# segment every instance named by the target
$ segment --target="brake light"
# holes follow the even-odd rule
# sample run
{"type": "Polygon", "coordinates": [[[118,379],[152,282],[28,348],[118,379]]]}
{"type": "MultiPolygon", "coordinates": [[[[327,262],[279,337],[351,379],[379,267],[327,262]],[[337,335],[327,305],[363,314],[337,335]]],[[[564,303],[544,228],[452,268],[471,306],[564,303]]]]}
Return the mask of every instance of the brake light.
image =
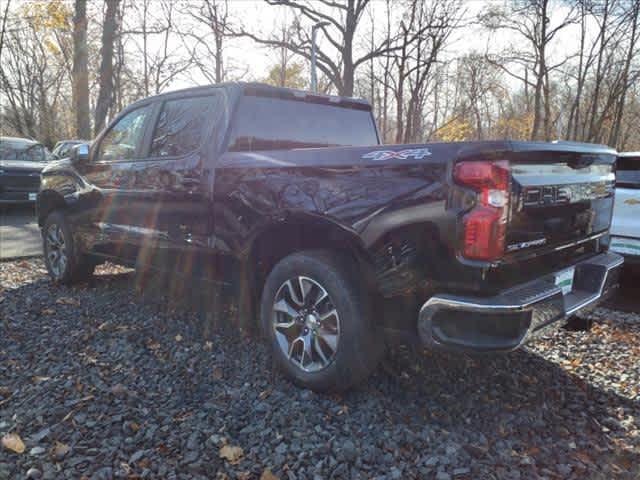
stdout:
{"type": "Polygon", "coordinates": [[[462,254],[467,258],[477,260],[495,260],[504,255],[510,183],[510,174],[508,161],[464,161],[456,164],[454,168],[454,179],[461,185],[472,188],[478,193],[478,204],[470,211],[462,218],[464,228],[462,254]]]}

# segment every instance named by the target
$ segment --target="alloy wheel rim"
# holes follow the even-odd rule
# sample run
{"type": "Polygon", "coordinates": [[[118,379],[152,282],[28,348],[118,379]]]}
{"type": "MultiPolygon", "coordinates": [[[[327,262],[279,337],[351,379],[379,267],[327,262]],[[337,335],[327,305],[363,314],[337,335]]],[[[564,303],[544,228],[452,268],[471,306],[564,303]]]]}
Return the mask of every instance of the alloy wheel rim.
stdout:
{"type": "Polygon", "coordinates": [[[308,277],[298,276],[284,282],[277,291],[272,310],[272,327],[279,347],[289,361],[305,372],[318,372],[331,364],[335,357],[338,346],[340,334],[340,320],[339,315],[326,289],[318,282],[308,277]]]}
{"type": "Polygon", "coordinates": [[[58,278],[62,277],[66,268],[67,262],[67,253],[65,237],[61,227],[57,224],[53,224],[48,227],[46,234],[47,252],[47,257],[50,268],[55,277],[58,278]]]}

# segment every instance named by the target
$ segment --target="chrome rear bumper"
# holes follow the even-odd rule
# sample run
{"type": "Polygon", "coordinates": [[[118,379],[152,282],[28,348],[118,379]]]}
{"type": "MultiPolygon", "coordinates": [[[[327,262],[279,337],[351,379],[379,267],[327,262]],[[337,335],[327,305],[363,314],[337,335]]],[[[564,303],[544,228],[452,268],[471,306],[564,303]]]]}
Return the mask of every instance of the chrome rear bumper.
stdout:
{"type": "Polygon", "coordinates": [[[418,331],[423,344],[430,347],[469,351],[508,351],[518,348],[531,338],[549,330],[563,325],[568,317],[582,310],[592,308],[601,300],[611,294],[616,287],[623,260],[622,256],[611,252],[601,254],[574,265],[575,271],[572,290],[564,295],[561,288],[555,285],[555,274],[551,274],[507,290],[493,297],[472,297],[452,295],[437,295],[429,299],[421,308],[418,321],[418,331]]]}

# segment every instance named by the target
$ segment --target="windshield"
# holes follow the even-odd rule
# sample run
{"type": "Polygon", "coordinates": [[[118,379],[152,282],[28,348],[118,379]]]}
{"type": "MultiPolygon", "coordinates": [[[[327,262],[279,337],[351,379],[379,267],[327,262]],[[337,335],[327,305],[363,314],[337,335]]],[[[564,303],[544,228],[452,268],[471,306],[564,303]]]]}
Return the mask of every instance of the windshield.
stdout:
{"type": "Polygon", "coordinates": [[[16,160],[23,161],[44,162],[49,159],[49,152],[42,144],[26,142],[16,142],[0,141],[0,160],[16,160]]]}
{"type": "Polygon", "coordinates": [[[616,182],[616,186],[626,188],[640,188],[640,156],[627,156],[623,157],[618,157],[617,163],[616,182]]]}

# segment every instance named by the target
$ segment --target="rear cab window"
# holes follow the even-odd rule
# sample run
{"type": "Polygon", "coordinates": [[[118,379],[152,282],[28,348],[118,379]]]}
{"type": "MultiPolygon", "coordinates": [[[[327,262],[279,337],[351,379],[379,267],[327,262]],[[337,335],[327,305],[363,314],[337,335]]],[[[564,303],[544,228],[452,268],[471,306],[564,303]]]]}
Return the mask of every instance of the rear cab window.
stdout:
{"type": "Polygon", "coordinates": [[[622,188],[627,188],[640,189],[640,154],[637,155],[623,156],[618,157],[616,165],[616,186],[622,188]]]}
{"type": "Polygon", "coordinates": [[[164,102],[154,129],[149,156],[155,158],[175,157],[187,155],[199,148],[213,121],[218,98],[215,94],[206,96],[188,97],[169,100],[164,102]]]}
{"type": "Polygon", "coordinates": [[[244,93],[240,98],[230,136],[229,151],[256,151],[303,148],[377,145],[379,142],[370,107],[366,104],[351,102],[332,103],[323,97],[313,98],[280,97],[273,95],[263,95],[249,91],[244,93]]]}

